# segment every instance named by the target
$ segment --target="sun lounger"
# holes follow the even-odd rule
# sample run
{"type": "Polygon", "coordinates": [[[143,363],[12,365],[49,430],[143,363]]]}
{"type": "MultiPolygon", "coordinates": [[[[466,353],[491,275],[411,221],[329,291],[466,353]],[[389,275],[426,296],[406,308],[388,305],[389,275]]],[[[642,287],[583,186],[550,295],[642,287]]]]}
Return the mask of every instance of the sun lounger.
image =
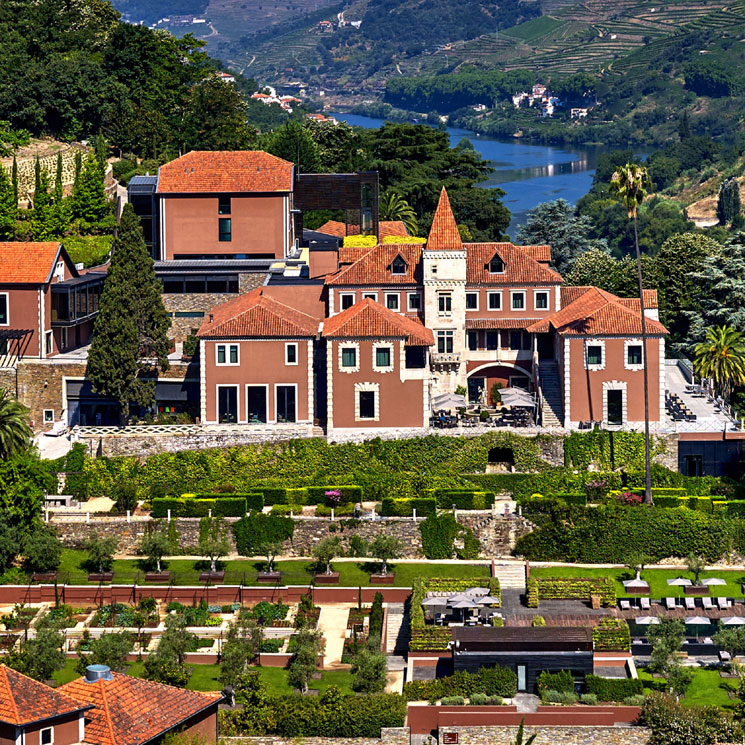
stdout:
{"type": "Polygon", "coordinates": [[[47,436],[51,436],[56,437],[61,436],[66,434],[68,430],[68,426],[66,422],[61,420],[54,423],[52,428],[48,431],[44,433],[47,436]]]}
{"type": "Polygon", "coordinates": [[[726,597],[717,597],[716,602],[720,609],[724,610],[730,607],[730,604],[726,597]]]}
{"type": "Polygon", "coordinates": [[[650,600],[649,598],[640,598],[641,608],[645,610],[649,610],[651,609],[651,605],[650,600]]]}
{"type": "Polygon", "coordinates": [[[714,606],[710,597],[703,597],[702,600],[703,608],[706,610],[714,610],[714,606]]]}
{"type": "Polygon", "coordinates": [[[620,600],[620,606],[621,610],[629,610],[631,609],[630,602],[627,600],[620,600]]]}
{"type": "Polygon", "coordinates": [[[687,610],[695,610],[695,598],[690,597],[686,597],[685,600],[685,606],[687,610]]]}
{"type": "Polygon", "coordinates": [[[678,606],[675,598],[671,597],[667,597],[665,600],[665,605],[668,610],[672,610],[677,608],[678,606]]]}

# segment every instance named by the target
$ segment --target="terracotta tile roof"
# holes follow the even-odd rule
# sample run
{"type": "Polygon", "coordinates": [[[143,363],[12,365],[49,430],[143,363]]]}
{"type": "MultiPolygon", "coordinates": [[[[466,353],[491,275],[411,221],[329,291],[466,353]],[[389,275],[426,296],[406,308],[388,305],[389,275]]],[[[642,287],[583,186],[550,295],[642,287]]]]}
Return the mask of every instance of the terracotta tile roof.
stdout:
{"type": "MultiPolygon", "coordinates": [[[[637,336],[641,334],[641,316],[638,301],[635,308],[632,299],[622,299],[612,294],[595,287],[587,288],[571,288],[576,291],[585,291],[567,293],[567,297],[575,297],[565,307],[530,327],[528,331],[537,333],[546,332],[553,326],[560,335],[610,335],[637,336]]],[[[646,318],[647,333],[651,335],[662,335],[667,333],[665,327],[654,319],[646,318]]]]}
{"type": "Polygon", "coordinates": [[[339,264],[348,264],[356,262],[372,250],[370,247],[349,247],[339,246],[338,258],[339,264]]]}
{"type": "Polygon", "coordinates": [[[343,267],[325,280],[327,285],[345,286],[350,285],[404,285],[418,284],[422,283],[421,267],[422,245],[410,245],[380,244],[372,248],[365,249],[365,253],[351,265],[343,267]],[[399,254],[406,263],[406,271],[402,274],[393,274],[391,270],[392,263],[399,254]]]}
{"type": "Polygon", "coordinates": [[[293,190],[293,164],[263,151],[193,151],[160,167],[158,177],[158,193],[244,193],[289,192],[293,190]]]}
{"type": "Polygon", "coordinates": [[[408,346],[430,346],[434,344],[433,332],[427,328],[417,319],[400,315],[372,300],[367,298],[340,313],[324,321],[323,336],[333,338],[405,338],[408,346]]]}
{"type": "Polygon", "coordinates": [[[63,693],[28,677],[4,665],[0,665],[0,722],[16,726],[21,726],[49,718],[75,713],[87,709],[86,705],[63,693]]]}
{"type": "Polygon", "coordinates": [[[24,283],[43,284],[47,282],[52,274],[61,244],[57,242],[1,242],[0,247],[0,283],[24,283]]]}
{"type": "Polygon", "coordinates": [[[534,318],[516,319],[494,318],[489,318],[485,319],[465,319],[465,328],[469,330],[504,329],[515,329],[513,330],[525,329],[541,320],[534,318]]]}
{"type": "Polygon", "coordinates": [[[551,260],[551,247],[547,245],[532,245],[530,246],[517,246],[523,251],[536,261],[540,263],[549,263],[551,260]]]}
{"type": "Polygon", "coordinates": [[[443,186],[426,245],[427,250],[461,250],[463,246],[458,229],[450,204],[446,190],[443,186]]]}
{"type": "Polygon", "coordinates": [[[562,283],[562,277],[554,270],[537,261],[522,247],[515,246],[511,243],[469,243],[465,245],[467,253],[467,283],[472,284],[554,284],[562,283]],[[496,254],[504,264],[505,271],[500,274],[489,273],[489,263],[496,254]]]}
{"type": "Polygon", "coordinates": [[[315,337],[319,327],[319,320],[263,294],[261,287],[212,308],[197,334],[201,338],[280,337],[315,337]]]}
{"type": "MultiPolygon", "coordinates": [[[[348,235],[357,235],[360,231],[359,225],[351,225],[347,226],[344,222],[329,220],[316,230],[318,232],[342,238],[348,235]]],[[[408,233],[404,224],[402,221],[379,221],[378,239],[381,240],[385,237],[390,236],[407,236],[408,233]]]]}
{"type": "Polygon", "coordinates": [[[86,715],[85,741],[94,745],[140,745],[171,729],[222,699],[222,694],[190,691],[135,678],[119,673],[112,673],[112,680],[100,680],[90,683],[81,678],[61,686],[59,690],[81,703],[93,704],[94,708],[86,715]]]}
{"type": "MultiPolygon", "coordinates": [[[[590,286],[562,286],[560,290],[561,296],[561,306],[565,307],[594,287],[590,286]]],[[[644,289],[645,308],[650,309],[656,309],[659,307],[658,302],[658,291],[655,289],[644,289]]],[[[624,305],[633,309],[639,310],[639,303],[638,298],[618,298],[619,302],[624,305]]]]}

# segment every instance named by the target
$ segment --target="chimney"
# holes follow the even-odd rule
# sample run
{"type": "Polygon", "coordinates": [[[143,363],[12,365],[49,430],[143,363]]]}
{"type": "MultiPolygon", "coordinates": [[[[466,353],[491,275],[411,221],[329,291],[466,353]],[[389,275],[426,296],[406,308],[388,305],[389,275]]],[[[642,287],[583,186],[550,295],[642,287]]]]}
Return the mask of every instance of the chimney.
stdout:
{"type": "Polygon", "coordinates": [[[113,679],[111,671],[109,667],[105,665],[96,664],[87,666],[85,674],[85,683],[93,683],[99,680],[109,681],[113,679]]]}

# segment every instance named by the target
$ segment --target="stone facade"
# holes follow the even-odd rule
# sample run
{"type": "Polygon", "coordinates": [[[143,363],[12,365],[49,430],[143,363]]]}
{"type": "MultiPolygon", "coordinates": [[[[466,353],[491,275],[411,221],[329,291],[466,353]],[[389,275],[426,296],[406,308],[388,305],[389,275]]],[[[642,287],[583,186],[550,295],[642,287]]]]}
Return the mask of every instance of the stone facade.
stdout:
{"type": "MultiPolygon", "coordinates": [[[[651,730],[643,727],[581,727],[543,726],[535,728],[527,726],[524,735],[525,740],[532,734],[536,733],[535,745],[646,745],[651,739],[651,730]]],[[[515,740],[518,727],[503,727],[486,726],[482,727],[451,727],[441,728],[440,733],[441,743],[443,732],[457,732],[459,745],[511,745],[515,740]]]]}
{"type": "Polygon", "coordinates": [[[300,739],[304,745],[409,745],[410,740],[409,727],[381,729],[381,739],[367,738],[327,738],[317,737],[287,738],[276,736],[238,737],[224,737],[220,740],[227,745],[297,745],[300,739]]]}
{"type": "MultiPolygon", "coordinates": [[[[311,555],[312,547],[330,534],[340,538],[345,553],[349,554],[351,538],[356,535],[366,541],[371,541],[381,533],[397,537],[401,542],[403,550],[402,559],[424,558],[419,529],[420,518],[416,522],[411,518],[382,518],[376,521],[354,521],[344,518],[332,521],[328,518],[301,518],[296,520],[293,540],[285,542],[282,555],[289,557],[306,557],[311,555]]],[[[122,554],[134,554],[151,521],[150,517],[132,517],[129,523],[124,517],[99,517],[91,515],[89,523],[83,518],[72,519],[66,516],[56,515],[51,519],[64,546],[80,548],[93,531],[116,536],[119,542],[118,551],[122,554]]],[[[522,518],[494,516],[482,513],[476,516],[459,513],[457,518],[460,523],[472,528],[482,543],[484,557],[489,558],[509,555],[515,536],[527,531],[527,524],[522,518]]],[[[199,545],[199,518],[174,518],[179,537],[180,552],[190,553],[199,545]]],[[[231,553],[236,550],[231,536],[231,553]]],[[[237,518],[227,518],[228,523],[236,522],[237,518]]]]}

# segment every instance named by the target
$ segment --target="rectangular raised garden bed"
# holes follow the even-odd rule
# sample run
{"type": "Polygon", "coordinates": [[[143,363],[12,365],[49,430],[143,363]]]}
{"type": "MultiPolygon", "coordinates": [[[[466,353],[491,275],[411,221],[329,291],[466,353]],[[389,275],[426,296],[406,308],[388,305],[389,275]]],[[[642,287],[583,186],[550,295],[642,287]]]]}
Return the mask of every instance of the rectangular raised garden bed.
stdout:
{"type": "Polygon", "coordinates": [[[213,584],[223,584],[225,577],[225,572],[223,571],[213,572],[204,572],[200,574],[200,582],[207,582],[213,584]]]}
{"type": "Polygon", "coordinates": [[[315,575],[315,584],[320,585],[330,585],[339,584],[340,574],[337,572],[333,572],[329,574],[324,573],[315,575]]]}
{"type": "Polygon", "coordinates": [[[165,571],[163,572],[147,572],[145,575],[145,582],[153,584],[166,584],[170,582],[171,575],[171,571],[165,571]]]}
{"type": "Polygon", "coordinates": [[[705,585],[692,585],[688,586],[684,586],[684,591],[685,595],[704,596],[709,594],[709,587],[705,585]]]}
{"type": "Polygon", "coordinates": [[[281,572],[258,572],[257,579],[258,583],[263,584],[281,584],[281,572]]]}
{"type": "Polygon", "coordinates": [[[393,585],[395,581],[395,574],[388,574],[384,575],[378,574],[371,574],[370,577],[370,585],[393,585]]]}
{"type": "Polygon", "coordinates": [[[114,572],[104,572],[102,573],[88,573],[88,582],[110,582],[113,580],[114,572]]]}

